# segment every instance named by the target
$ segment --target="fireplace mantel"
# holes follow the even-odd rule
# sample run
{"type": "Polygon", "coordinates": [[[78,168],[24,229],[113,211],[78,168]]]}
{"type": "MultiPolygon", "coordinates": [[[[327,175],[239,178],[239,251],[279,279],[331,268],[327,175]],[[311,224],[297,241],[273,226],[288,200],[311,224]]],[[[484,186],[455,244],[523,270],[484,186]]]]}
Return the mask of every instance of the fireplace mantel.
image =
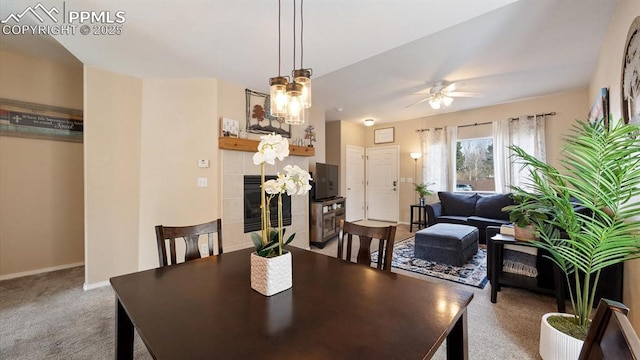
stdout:
{"type": "MultiPolygon", "coordinates": [[[[219,137],[219,143],[218,148],[221,149],[250,152],[256,152],[259,141],[257,140],[237,138],[227,137],[219,137]]],[[[315,156],[315,148],[313,147],[298,146],[294,145],[289,145],[290,155],[301,156],[306,156],[308,157],[315,156]]]]}

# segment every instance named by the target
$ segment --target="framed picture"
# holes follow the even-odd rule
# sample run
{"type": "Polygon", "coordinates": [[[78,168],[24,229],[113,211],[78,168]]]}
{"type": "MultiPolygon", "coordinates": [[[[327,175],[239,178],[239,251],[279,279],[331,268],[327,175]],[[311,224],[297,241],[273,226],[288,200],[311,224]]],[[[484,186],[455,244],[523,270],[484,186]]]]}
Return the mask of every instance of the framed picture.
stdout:
{"type": "Polygon", "coordinates": [[[595,100],[593,105],[588,115],[588,122],[594,122],[603,119],[605,127],[608,127],[609,123],[609,95],[608,88],[601,88],[600,92],[598,96],[595,100]]]}
{"type": "Polygon", "coordinates": [[[640,124],[640,15],[633,20],[627,36],[625,51],[623,59],[621,89],[622,111],[623,119],[625,123],[640,124]]]}
{"type": "Polygon", "coordinates": [[[375,129],[374,132],[374,144],[393,143],[394,141],[394,126],[389,128],[375,129]]]}
{"type": "Polygon", "coordinates": [[[83,111],[79,110],[40,104],[1,98],[0,101],[0,135],[18,137],[53,140],[73,142],[83,142],[83,111]]]}
{"type": "Polygon", "coordinates": [[[246,89],[246,128],[247,132],[251,133],[266,134],[275,133],[287,138],[291,138],[291,126],[284,123],[284,118],[271,116],[270,111],[270,98],[268,94],[266,94],[246,89]]]}

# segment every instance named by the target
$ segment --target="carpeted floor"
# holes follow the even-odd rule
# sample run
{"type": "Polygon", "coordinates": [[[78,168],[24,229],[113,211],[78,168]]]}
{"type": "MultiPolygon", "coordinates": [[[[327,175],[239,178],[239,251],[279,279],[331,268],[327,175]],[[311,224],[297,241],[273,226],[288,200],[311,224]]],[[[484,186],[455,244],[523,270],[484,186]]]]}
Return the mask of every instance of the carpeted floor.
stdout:
{"type": "MultiPolygon", "coordinates": [[[[16,279],[0,281],[0,359],[113,359],[114,347],[114,295],[110,286],[83,292],[84,267],[69,269],[16,279]]],[[[539,359],[537,352],[540,319],[543,313],[555,311],[555,300],[551,297],[517,289],[505,288],[499,294],[497,304],[490,303],[490,286],[479,289],[396,269],[392,271],[430,281],[439,281],[475,293],[469,308],[469,359],[539,359]]],[[[152,359],[140,340],[136,335],[135,348],[135,359],[152,359]]],[[[336,247],[334,241],[325,248],[329,256],[335,256],[336,247]]],[[[446,359],[444,345],[436,354],[435,359],[446,359]]],[[[413,235],[400,225],[398,234],[407,237],[413,235]]]]}

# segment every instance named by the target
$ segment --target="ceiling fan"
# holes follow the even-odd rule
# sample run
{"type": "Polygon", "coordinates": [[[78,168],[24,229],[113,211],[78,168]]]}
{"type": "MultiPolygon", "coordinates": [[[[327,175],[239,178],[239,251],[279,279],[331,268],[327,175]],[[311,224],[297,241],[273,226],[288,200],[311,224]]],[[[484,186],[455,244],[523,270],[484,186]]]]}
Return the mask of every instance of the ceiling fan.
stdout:
{"type": "Polygon", "coordinates": [[[455,82],[439,81],[427,89],[429,93],[415,94],[425,96],[424,98],[406,106],[406,108],[428,101],[430,106],[434,109],[439,109],[442,107],[447,107],[451,105],[454,97],[480,97],[484,95],[480,93],[455,91],[460,83],[455,82]]]}

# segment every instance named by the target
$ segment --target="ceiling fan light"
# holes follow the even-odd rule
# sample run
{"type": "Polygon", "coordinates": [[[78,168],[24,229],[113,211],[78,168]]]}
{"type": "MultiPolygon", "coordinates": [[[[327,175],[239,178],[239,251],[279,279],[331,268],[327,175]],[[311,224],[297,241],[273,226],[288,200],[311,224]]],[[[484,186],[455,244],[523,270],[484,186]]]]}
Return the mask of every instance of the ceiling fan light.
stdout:
{"type": "Polygon", "coordinates": [[[445,107],[449,107],[452,103],[453,102],[453,98],[446,95],[443,95],[442,98],[442,103],[443,103],[445,107]]]}
{"type": "Polygon", "coordinates": [[[292,74],[295,82],[303,86],[302,92],[303,100],[303,104],[305,108],[310,108],[312,104],[311,103],[311,81],[312,69],[301,69],[293,70],[292,74]]]}
{"type": "Polygon", "coordinates": [[[438,110],[436,109],[440,109],[440,102],[438,98],[436,97],[429,99],[429,104],[432,108],[433,109],[438,110]]]}
{"type": "Polygon", "coordinates": [[[270,87],[270,114],[275,117],[283,117],[286,115],[287,107],[287,99],[286,86],[288,82],[287,78],[279,76],[275,77],[269,79],[270,87]]]}

